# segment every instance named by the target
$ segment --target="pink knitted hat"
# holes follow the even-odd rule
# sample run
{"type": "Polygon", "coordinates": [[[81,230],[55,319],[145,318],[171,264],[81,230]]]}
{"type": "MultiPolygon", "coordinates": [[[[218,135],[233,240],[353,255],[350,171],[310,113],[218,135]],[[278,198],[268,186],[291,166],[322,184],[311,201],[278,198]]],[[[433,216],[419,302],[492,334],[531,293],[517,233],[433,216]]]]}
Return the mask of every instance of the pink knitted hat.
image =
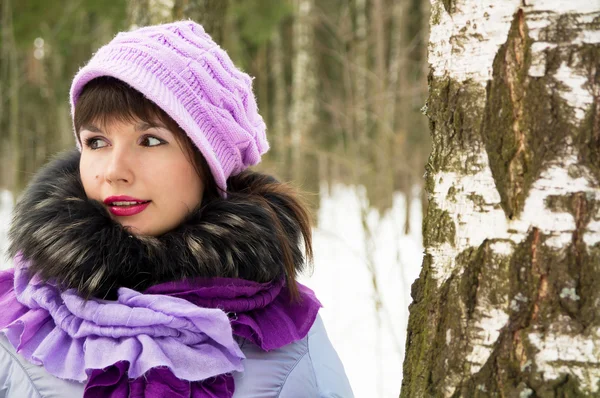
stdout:
{"type": "Polygon", "coordinates": [[[258,112],[257,105],[252,89],[252,80],[248,75],[237,69],[226,52],[217,45],[198,23],[191,21],[181,21],[172,23],[141,28],[134,31],[119,33],[111,42],[99,49],[88,63],[75,75],[70,92],[71,114],[73,118],[78,97],[86,83],[99,76],[111,76],[126,83],[143,94],[168,114],[187,134],[205,158],[219,187],[225,192],[228,177],[260,162],[261,156],[270,148],[265,133],[265,124],[258,112]]]}

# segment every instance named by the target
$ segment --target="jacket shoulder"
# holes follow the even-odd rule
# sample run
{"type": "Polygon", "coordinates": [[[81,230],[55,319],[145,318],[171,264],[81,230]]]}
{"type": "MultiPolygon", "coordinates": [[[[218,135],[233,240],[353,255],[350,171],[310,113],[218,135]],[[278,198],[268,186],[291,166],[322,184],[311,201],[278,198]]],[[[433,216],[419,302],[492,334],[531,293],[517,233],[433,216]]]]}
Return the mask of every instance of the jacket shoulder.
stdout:
{"type": "Polygon", "coordinates": [[[306,375],[309,371],[313,372],[316,385],[316,392],[315,397],[324,398],[351,398],[354,396],[342,363],[327,335],[322,319],[318,317],[310,331],[308,337],[308,351],[306,355],[291,373],[283,387],[280,397],[285,398],[302,396],[299,392],[303,391],[303,386],[306,379],[306,375]]]}
{"type": "Polygon", "coordinates": [[[327,335],[322,319],[319,315],[305,338],[273,351],[265,352],[253,344],[246,342],[242,344],[242,350],[246,356],[244,364],[244,372],[234,374],[236,386],[234,397],[269,397],[292,398],[297,397],[352,398],[353,394],[342,364],[327,335]]]}
{"type": "Polygon", "coordinates": [[[17,353],[4,334],[0,332],[0,398],[34,397],[37,398],[56,398],[68,396],[73,397],[83,396],[84,384],[62,380],[50,374],[41,366],[27,362],[22,356],[17,353]]]}

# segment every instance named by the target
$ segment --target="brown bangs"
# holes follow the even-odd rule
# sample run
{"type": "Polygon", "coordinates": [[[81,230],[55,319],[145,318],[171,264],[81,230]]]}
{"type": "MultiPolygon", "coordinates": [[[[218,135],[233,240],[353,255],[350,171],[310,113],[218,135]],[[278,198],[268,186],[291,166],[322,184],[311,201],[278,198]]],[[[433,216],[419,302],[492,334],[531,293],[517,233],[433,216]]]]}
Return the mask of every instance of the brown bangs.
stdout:
{"type": "Polygon", "coordinates": [[[82,127],[88,124],[95,124],[106,125],[109,121],[128,122],[132,123],[140,121],[152,124],[158,120],[174,133],[181,128],[161,109],[157,105],[126,83],[109,76],[103,76],[92,80],[85,85],[76,104],[74,118],[74,126],[78,136],[82,127]]]}

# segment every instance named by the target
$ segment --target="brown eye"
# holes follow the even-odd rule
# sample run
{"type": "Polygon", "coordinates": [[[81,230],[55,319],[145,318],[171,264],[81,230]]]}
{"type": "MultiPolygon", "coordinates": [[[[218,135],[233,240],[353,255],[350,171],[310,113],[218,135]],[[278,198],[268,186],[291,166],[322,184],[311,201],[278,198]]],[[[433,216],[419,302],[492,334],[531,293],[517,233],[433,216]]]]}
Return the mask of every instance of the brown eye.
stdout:
{"type": "Polygon", "coordinates": [[[94,150],[107,146],[106,142],[103,140],[97,137],[90,137],[85,140],[85,145],[91,149],[94,150]]]}
{"type": "Polygon", "coordinates": [[[143,146],[152,147],[161,145],[165,143],[165,142],[155,137],[151,136],[145,136],[142,140],[142,144],[143,146]]]}

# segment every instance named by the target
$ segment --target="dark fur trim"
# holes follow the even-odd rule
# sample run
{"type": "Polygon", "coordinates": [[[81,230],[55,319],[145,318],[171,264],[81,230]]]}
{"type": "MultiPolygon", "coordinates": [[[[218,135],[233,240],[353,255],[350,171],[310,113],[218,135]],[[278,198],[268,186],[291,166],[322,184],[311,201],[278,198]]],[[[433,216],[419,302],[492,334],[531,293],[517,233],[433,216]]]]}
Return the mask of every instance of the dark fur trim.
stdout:
{"type": "MultiPolygon", "coordinates": [[[[282,199],[273,194],[264,197],[262,201],[245,200],[243,195],[233,195],[228,199],[213,199],[196,210],[177,228],[159,237],[135,236],[111,219],[103,203],[87,199],[79,174],[79,151],[72,151],[60,155],[37,173],[16,206],[9,235],[10,245],[8,253],[13,256],[20,252],[31,261],[31,272],[38,272],[43,279],[53,279],[65,288],[76,288],[83,297],[114,298],[117,287],[127,287],[141,291],[154,284],[191,277],[234,277],[260,282],[268,282],[284,275],[283,253],[271,216],[274,212],[291,242],[299,242],[301,234],[298,226],[282,199]]],[[[291,250],[297,273],[303,268],[304,260],[300,247],[296,245],[291,250]]],[[[244,186],[231,187],[233,192],[244,192],[244,186]]],[[[248,172],[248,180],[259,173],[248,172]]]]}

